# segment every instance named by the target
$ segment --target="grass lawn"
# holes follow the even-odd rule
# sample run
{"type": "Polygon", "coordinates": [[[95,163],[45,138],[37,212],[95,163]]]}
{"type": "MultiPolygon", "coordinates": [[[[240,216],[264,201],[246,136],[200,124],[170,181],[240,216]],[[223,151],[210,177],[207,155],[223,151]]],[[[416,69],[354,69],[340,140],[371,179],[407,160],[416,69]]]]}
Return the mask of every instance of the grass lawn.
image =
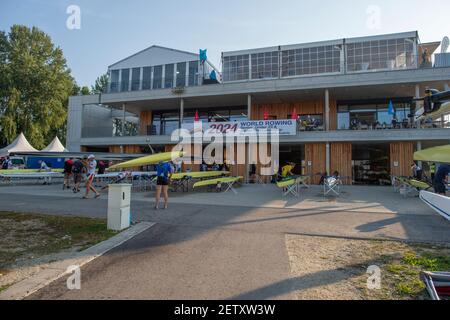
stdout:
{"type": "MultiPolygon", "coordinates": [[[[9,269],[19,262],[33,259],[42,256],[60,252],[66,250],[71,250],[80,251],[93,245],[109,238],[118,233],[113,231],[107,230],[105,219],[97,219],[63,216],[55,216],[38,214],[26,213],[0,212],[0,276],[10,271],[9,269]]],[[[0,283],[0,291],[3,290],[0,283]]]]}

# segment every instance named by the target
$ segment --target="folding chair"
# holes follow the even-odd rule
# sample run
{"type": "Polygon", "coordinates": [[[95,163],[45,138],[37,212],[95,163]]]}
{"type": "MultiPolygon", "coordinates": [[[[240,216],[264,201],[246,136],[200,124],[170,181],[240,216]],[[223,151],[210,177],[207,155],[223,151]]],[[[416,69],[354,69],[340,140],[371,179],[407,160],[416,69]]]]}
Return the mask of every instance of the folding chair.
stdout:
{"type": "Polygon", "coordinates": [[[297,183],[291,185],[286,187],[286,192],[285,190],[282,196],[285,197],[289,195],[290,194],[294,196],[295,197],[299,197],[299,193],[298,190],[299,184],[297,183]]]}
{"type": "Polygon", "coordinates": [[[236,180],[237,181],[224,182],[220,182],[217,184],[217,188],[221,190],[222,188],[222,184],[225,183],[225,191],[222,193],[225,193],[229,191],[230,190],[235,194],[237,194],[237,192],[233,187],[233,185],[238,181],[236,180]]]}
{"type": "Polygon", "coordinates": [[[342,183],[340,179],[338,178],[333,177],[329,177],[324,179],[324,187],[323,192],[324,190],[324,196],[329,195],[327,194],[333,193],[337,196],[341,195],[340,194],[340,186],[342,183]]]}

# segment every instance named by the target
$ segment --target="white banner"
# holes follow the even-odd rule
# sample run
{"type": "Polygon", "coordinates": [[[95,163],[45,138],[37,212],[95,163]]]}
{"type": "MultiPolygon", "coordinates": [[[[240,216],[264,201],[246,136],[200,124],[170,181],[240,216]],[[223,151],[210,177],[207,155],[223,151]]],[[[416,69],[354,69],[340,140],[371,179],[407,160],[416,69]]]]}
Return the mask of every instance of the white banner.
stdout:
{"type": "MultiPolygon", "coordinates": [[[[297,128],[297,124],[295,120],[288,119],[286,120],[263,120],[226,122],[213,122],[201,123],[203,134],[211,134],[218,133],[236,135],[245,135],[247,131],[258,133],[259,130],[278,130],[279,135],[287,136],[290,135],[296,135],[297,128]]],[[[181,129],[189,130],[192,134],[194,130],[194,123],[184,123],[181,129]]],[[[200,126],[200,123],[196,124],[200,126]]]]}

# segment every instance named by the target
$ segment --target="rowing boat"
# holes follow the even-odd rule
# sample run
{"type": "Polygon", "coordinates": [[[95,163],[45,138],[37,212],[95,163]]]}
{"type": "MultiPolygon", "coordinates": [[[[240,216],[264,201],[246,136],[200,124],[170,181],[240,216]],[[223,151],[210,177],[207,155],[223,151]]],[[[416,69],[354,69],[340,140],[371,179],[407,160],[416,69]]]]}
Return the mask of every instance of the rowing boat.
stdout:
{"type": "Polygon", "coordinates": [[[196,182],[193,186],[193,188],[201,187],[204,186],[215,185],[221,183],[234,183],[244,178],[241,176],[238,177],[229,177],[213,179],[201,181],[196,182]]]}
{"type": "Polygon", "coordinates": [[[156,164],[160,162],[165,162],[169,161],[174,160],[183,156],[183,152],[179,151],[175,151],[171,152],[167,152],[146,156],[128,161],[113,165],[109,169],[125,168],[129,168],[149,165],[156,164]]]}
{"type": "Polygon", "coordinates": [[[290,178],[280,181],[276,183],[279,188],[285,188],[290,186],[296,184],[302,183],[306,178],[307,177],[296,177],[298,178],[293,177],[291,178],[290,178]]]}
{"type": "Polygon", "coordinates": [[[204,172],[194,172],[176,173],[171,176],[172,181],[173,180],[180,180],[187,177],[190,177],[194,179],[209,178],[216,177],[224,175],[228,175],[231,173],[228,171],[206,171],[204,172]]]}

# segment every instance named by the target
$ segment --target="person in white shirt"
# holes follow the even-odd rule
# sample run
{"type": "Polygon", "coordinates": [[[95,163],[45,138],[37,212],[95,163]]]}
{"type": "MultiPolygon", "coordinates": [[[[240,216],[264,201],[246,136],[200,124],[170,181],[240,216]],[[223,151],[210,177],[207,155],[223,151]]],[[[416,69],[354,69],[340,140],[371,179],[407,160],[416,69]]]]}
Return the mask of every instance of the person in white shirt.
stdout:
{"type": "Polygon", "coordinates": [[[95,160],[95,156],[91,154],[88,158],[87,165],[87,173],[86,188],[86,192],[84,196],[82,197],[87,200],[90,191],[92,190],[95,194],[95,198],[99,198],[100,194],[93,186],[93,181],[94,181],[97,164],[97,161],[95,160]]]}

